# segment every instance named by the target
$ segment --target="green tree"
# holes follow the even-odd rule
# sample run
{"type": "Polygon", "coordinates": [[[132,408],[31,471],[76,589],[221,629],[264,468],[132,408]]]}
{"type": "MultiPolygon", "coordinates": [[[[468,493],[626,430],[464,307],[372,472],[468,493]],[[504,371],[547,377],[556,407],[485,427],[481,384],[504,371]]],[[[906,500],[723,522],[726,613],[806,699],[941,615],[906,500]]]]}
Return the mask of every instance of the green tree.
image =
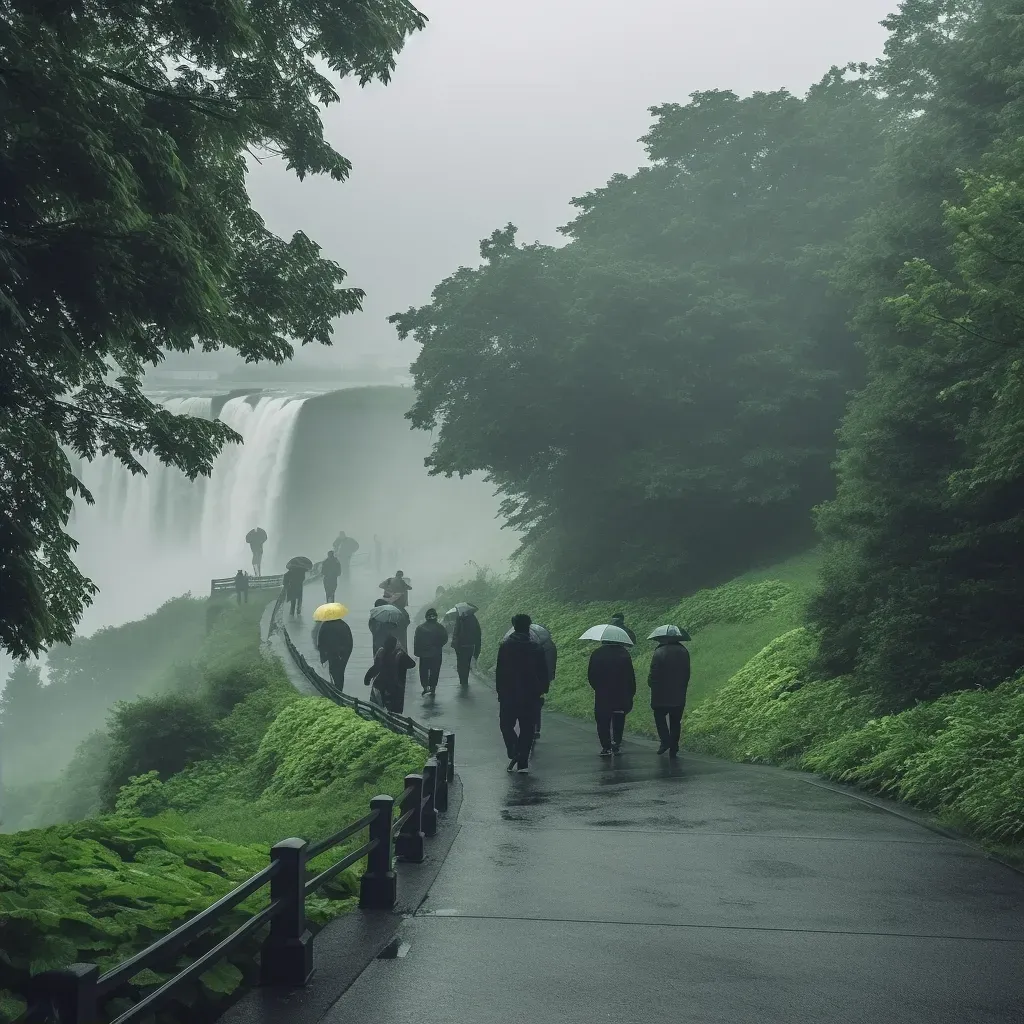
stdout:
{"type": "Polygon", "coordinates": [[[807,511],[831,492],[835,433],[849,388],[859,381],[859,363],[843,305],[829,294],[826,276],[853,221],[870,206],[884,139],[879,126],[887,107],[860,74],[834,70],[802,100],[783,91],[740,98],[729,92],[697,93],[688,104],[654,107],[655,122],[645,140],[652,165],[575,201],[580,214],[564,230],[568,246],[517,245],[511,224],[481,245],[482,267],[461,270],[435,288],[430,305],[391,317],[402,335],[423,346],[413,368],[419,397],[410,415],[414,426],[436,431],[430,469],[448,475],[484,470],[505,498],[503,511],[563,583],[580,593],[680,587],[726,573],[811,534],[807,511]]]}
{"type": "Polygon", "coordinates": [[[818,515],[827,551],[820,594],[811,610],[820,634],[820,669],[833,675],[850,673],[888,709],[958,689],[996,686],[1024,662],[1024,639],[1017,610],[1024,595],[1019,569],[1022,534],[1024,407],[1021,402],[1021,266],[1024,259],[1024,162],[1019,29],[1024,13],[1022,0],[955,3],[909,2],[887,23],[892,35],[876,74],[878,85],[898,102],[903,116],[885,168],[887,201],[865,222],[842,279],[857,300],[857,319],[869,365],[869,382],[852,404],[843,429],[838,494],[818,515]]]}
{"type": "Polygon", "coordinates": [[[113,0],[8,0],[0,5],[0,98],[4,142],[0,159],[0,523],[0,644],[20,658],[69,639],[95,587],[72,564],[74,541],[64,532],[73,499],[92,500],[73,472],[67,453],[83,459],[110,452],[135,473],[143,470],[136,455],[151,452],[192,478],[208,472],[218,449],[235,435],[223,424],[169,415],[141,394],[141,374],[167,351],[233,349],[247,361],[288,359],[294,343],[329,343],[332,319],[360,308],[361,291],[342,286],[346,274],[300,231],[287,241],[271,234],[250,205],[245,185],[247,155],[279,155],[299,177],[320,173],[344,181],[350,165],[324,138],[319,106],[337,102],[336,79],[387,80],[405,38],[425,21],[406,0],[215,0],[200,4],[177,0],[141,5],[113,0]]]}

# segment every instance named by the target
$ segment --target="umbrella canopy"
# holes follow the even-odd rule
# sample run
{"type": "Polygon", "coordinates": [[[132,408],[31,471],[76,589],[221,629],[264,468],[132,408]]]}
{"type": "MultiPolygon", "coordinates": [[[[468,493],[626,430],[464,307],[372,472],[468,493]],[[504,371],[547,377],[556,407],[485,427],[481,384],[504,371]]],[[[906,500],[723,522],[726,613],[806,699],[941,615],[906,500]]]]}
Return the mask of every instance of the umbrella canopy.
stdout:
{"type": "Polygon", "coordinates": [[[596,625],[588,630],[578,639],[621,644],[627,646],[634,646],[625,630],[610,624],[596,625]]]}
{"type": "Polygon", "coordinates": [[[261,528],[255,528],[246,533],[246,542],[250,544],[257,543],[262,544],[266,542],[267,538],[267,533],[261,528]]]}
{"type": "Polygon", "coordinates": [[[348,613],[347,607],[339,603],[327,603],[316,608],[313,614],[314,621],[319,622],[333,621],[343,619],[348,613]]]}
{"type": "Polygon", "coordinates": [[[465,616],[474,613],[478,610],[477,607],[471,604],[463,602],[456,604],[456,606],[445,613],[446,617],[451,616],[465,616]]]}
{"type": "Polygon", "coordinates": [[[382,605],[372,609],[370,613],[370,620],[382,624],[401,624],[404,620],[404,616],[401,609],[393,605],[382,605]]]}
{"type": "Polygon", "coordinates": [[[287,562],[286,567],[288,569],[294,569],[299,568],[308,572],[313,568],[313,564],[311,560],[304,556],[296,556],[287,562]]]}
{"type": "MultiPolygon", "coordinates": [[[[545,627],[536,623],[532,623],[529,630],[532,639],[540,645],[544,647],[553,643],[550,631],[545,627]]],[[[514,630],[510,628],[502,639],[507,639],[513,634],[514,630]]]]}
{"type": "Polygon", "coordinates": [[[673,624],[666,624],[657,627],[646,639],[671,638],[683,641],[690,641],[691,638],[687,631],[673,624]]]}

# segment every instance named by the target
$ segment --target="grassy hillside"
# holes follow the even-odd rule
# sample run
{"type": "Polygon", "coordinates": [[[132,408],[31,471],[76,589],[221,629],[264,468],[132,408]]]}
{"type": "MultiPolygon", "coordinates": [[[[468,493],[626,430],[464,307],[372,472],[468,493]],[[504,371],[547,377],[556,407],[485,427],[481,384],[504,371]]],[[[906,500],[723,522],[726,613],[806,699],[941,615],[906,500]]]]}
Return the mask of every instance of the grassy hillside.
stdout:
{"type": "Polygon", "coordinates": [[[493,669],[498,643],[509,627],[512,615],[523,610],[552,631],[559,649],[558,675],[547,706],[580,717],[592,717],[593,695],[586,678],[587,663],[594,644],[576,640],[588,627],[608,621],[612,613],[622,610],[639,639],[634,654],[638,683],[636,707],[628,722],[628,729],[655,735],[646,688],[647,673],[654,643],[643,639],[655,626],[675,622],[690,631],[693,673],[690,691],[691,708],[720,688],[771,640],[802,623],[805,605],[815,583],[818,557],[814,551],[767,568],[746,574],[718,588],[703,590],[677,601],[656,599],[610,603],[570,604],[553,600],[539,579],[528,574],[506,582],[484,577],[451,587],[442,597],[448,608],[460,599],[478,604],[484,636],[481,669],[493,669]]]}
{"type": "MultiPolygon", "coordinates": [[[[63,779],[97,814],[77,822],[15,832],[0,839],[0,1024],[19,1014],[30,973],[79,960],[109,966],[141,949],[266,864],[271,845],[286,837],[321,838],[366,813],[370,797],[383,791],[399,796],[407,773],[421,769],[425,755],[421,747],[319,697],[300,697],[289,684],[280,663],[262,657],[259,644],[260,605],[223,604],[211,630],[167,676],[153,695],[115,706],[105,732],[79,750],[76,762],[89,779],[63,779]]],[[[259,936],[158,1015],[159,1024],[211,1021],[255,976],[259,936]]],[[[354,906],[359,865],[342,874],[330,890],[310,901],[311,919],[320,924],[354,906]]],[[[266,904],[266,892],[249,901],[225,922],[224,935],[266,904]]],[[[133,980],[128,994],[137,1000],[167,977],[148,970],[133,980]]],[[[360,835],[312,864],[323,868],[364,841],[360,835]]],[[[109,1020],[124,1007],[114,1001],[103,1010],[109,1020]]]]}

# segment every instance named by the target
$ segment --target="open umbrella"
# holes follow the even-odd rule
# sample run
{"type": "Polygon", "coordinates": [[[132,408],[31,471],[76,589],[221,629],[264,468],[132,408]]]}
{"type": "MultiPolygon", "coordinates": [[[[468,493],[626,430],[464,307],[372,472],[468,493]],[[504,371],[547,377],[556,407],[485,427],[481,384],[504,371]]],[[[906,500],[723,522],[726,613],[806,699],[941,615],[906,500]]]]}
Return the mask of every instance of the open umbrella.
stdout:
{"type": "Polygon", "coordinates": [[[396,625],[404,622],[404,616],[401,609],[393,605],[381,605],[372,609],[369,616],[372,621],[379,623],[396,625]]]}
{"type": "Polygon", "coordinates": [[[621,644],[625,646],[633,646],[628,634],[623,629],[610,624],[596,625],[588,630],[578,639],[621,644]]]}
{"type": "Polygon", "coordinates": [[[339,603],[327,603],[316,608],[313,614],[313,620],[317,622],[323,622],[339,620],[344,618],[348,613],[347,607],[339,603]]]}
{"type": "MultiPolygon", "coordinates": [[[[532,639],[541,646],[544,647],[552,643],[552,638],[549,630],[545,627],[536,623],[532,623],[529,630],[532,639]]],[[[513,634],[514,630],[510,628],[502,639],[507,639],[513,634]]]]}
{"type": "Polygon", "coordinates": [[[311,560],[304,556],[296,556],[286,563],[286,569],[301,569],[307,572],[313,569],[313,564],[311,560]]]}
{"type": "Polygon", "coordinates": [[[669,624],[658,626],[647,638],[650,640],[665,637],[674,638],[683,641],[690,641],[691,638],[687,631],[675,625],[669,624]]]}
{"type": "Polygon", "coordinates": [[[446,613],[446,617],[451,616],[465,616],[474,613],[478,610],[476,606],[463,602],[457,604],[446,613]]]}
{"type": "Polygon", "coordinates": [[[246,542],[250,544],[256,543],[261,545],[267,541],[267,533],[261,528],[257,527],[249,531],[246,535],[246,542]]]}

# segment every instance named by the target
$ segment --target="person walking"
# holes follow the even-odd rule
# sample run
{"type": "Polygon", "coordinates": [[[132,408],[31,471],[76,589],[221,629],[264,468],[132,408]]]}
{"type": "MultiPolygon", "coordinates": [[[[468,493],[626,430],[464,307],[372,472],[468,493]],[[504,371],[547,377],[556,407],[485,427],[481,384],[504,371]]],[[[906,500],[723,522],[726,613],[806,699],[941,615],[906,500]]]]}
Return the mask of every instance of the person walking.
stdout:
{"type": "Polygon", "coordinates": [[[678,636],[666,635],[657,638],[658,646],[653,654],[647,681],[651,691],[651,705],[660,741],[659,755],[669,752],[670,758],[675,759],[678,755],[682,722],[691,670],[689,653],[678,636]]]}
{"type": "Polygon", "coordinates": [[[242,569],[239,569],[234,578],[234,586],[238,605],[244,602],[248,604],[249,579],[242,569]]]}
{"type": "Polygon", "coordinates": [[[545,699],[556,676],[557,660],[557,647],[548,630],[548,641],[540,646],[544,654],[547,670],[547,680],[538,699],[535,723],[535,738],[541,736],[541,717],[545,699]]]}
{"type": "Polygon", "coordinates": [[[256,577],[260,577],[264,545],[267,539],[267,534],[262,528],[257,526],[248,532],[246,536],[246,540],[251,549],[253,570],[256,577]]]}
{"type": "Polygon", "coordinates": [[[322,564],[322,576],[325,592],[325,598],[327,603],[335,602],[339,576],[342,572],[342,565],[333,550],[328,552],[322,564]]]}
{"type": "Polygon", "coordinates": [[[301,614],[302,606],[303,589],[305,580],[306,570],[297,566],[287,570],[283,577],[283,583],[286,599],[290,604],[290,614],[294,616],[297,613],[301,614]]]}
{"type": "Polygon", "coordinates": [[[346,667],[352,653],[354,644],[351,629],[344,619],[334,619],[320,623],[315,642],[322,664],[327,663],[332,682],[339,691],[344,689],[344,679],[346,667]]]}
{"type": "Polygon", "coordinates": [[[414,634],[414,644],[413,655],[419,659],[419,674],[423,696],[435,694],[442,664],[443,650],[449,638],[447,629],[439,623],[437,610],[431,607],[425,614],[425,622],[418,626],[414,634]]]}
{"type": "Polygon", "coordinates": [[[472,665],[479,657],[482,645],[482,630],[473,610],[457,615],[452,636],[452,646],[456,653],[457,671],[460,684],[467,688],[472,665]]]}
{"type": "Polygon", "coordinates": [[[499,726],[509,760],[506,771],[524,773],[529,772],[529,760],[535,736],[535,721],[539,699],[548,682],[548,665],[541,647],[530,634],[531,619],[529,615],[519,614],[512,618],[513,632],[499,644],[495,674],[495,686],[499,704],[499,726]]]}
{"type": "Polygon", "coordinates": [[[619,753],[623,735],[626,715],[632,710],[636,684],[632,660],[629,650],[624,644],[605,640],[591,655],[588,667],[588,681],[595,693],[595,717],[601,749],[601,757],[619,753]]]}
{"type": "Polygon", "coordinates": [[[359,543],[341,531],[335,541],[333,547],[336,557],[340,564],[340,571],[341,579],[347,584],[351,578],[351,566],[352,558],[359,549],[359,543]]]}
{"type": "Polygon", "coordinates": [[[373,685],[379,694],[385,709],[397,714],[403,714],[406,683],[406,676],[408,669],[415,667],[416,663],[399,644],[397,638],[392,635],[386,638],[381,648],[375,655],[374,662],[364,675],[364,684],[368,686],[373,685]]]}
{"type": "Polygon", "coordinates": [[[632,644],[636,645],[636,633],[626,625],[624,619],[624,613],[618,612],[611,617],[610,624],[623,630],[629,637],[632,644]]]}
{"type": "Polygon", "coordinates": [[[386,601],[402,609],[408,606],[408,596],[411,586],[401,570],[397,570],[395,575],[381,582],[378,588],[383,590],[386,601]]]}

